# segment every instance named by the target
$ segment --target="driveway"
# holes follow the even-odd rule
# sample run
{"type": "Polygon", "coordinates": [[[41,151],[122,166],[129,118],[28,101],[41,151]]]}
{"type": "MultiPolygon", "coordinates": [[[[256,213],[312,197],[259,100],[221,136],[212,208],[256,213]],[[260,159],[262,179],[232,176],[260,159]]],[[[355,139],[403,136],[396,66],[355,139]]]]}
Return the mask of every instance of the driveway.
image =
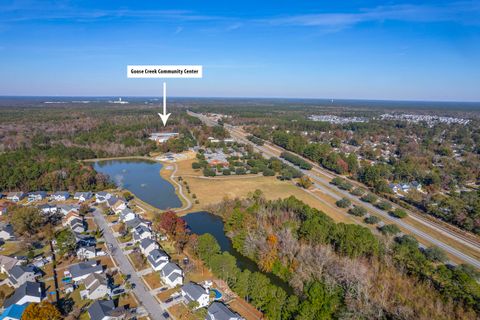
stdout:
{"type": "Polygon", "coordinates": [[[108,246],[111,246],[111,255],[116,261],[121,272],[126,275],[131,275],[129,280],[134,286],[133,291],[139,301],[141,306],[147,311],[151,319],[167,319],[162,315],[165,311],[155,298],[151,295],[149,291],[145,286],[144,282],[140,279],[135,270],[121,249],[118,242],[114,236],[112,231],[108,226],[108,224],[102,213],[98,208],[93,213],[95,221],[101,230],[103,230],[103,235],[108,246]]]}

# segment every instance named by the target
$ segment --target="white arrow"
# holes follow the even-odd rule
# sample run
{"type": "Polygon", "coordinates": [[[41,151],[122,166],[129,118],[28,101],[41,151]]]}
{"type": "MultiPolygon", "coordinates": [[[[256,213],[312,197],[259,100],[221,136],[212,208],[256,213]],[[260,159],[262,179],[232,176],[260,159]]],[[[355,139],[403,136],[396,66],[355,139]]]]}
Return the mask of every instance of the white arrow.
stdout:
{"type": "Polygon", "coordinates": [[[158,114],[160,117],[165,127],[171,113],[166,114],[166,82],[164,82],[163,85],[163,114],[159,113],[158,114]]]}

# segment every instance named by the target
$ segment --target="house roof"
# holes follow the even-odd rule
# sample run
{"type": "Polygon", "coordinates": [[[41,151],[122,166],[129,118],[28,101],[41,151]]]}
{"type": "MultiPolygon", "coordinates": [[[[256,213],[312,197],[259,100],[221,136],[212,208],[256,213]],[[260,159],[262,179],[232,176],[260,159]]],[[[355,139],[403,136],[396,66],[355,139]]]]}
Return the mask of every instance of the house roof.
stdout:
{"type": "Polygon", "coordinates": [[[112,315],[116,313],[125,309],[115,307],[113,300],[97,300],[88,308],[88,312],[91,320],[101,320],[105,317],[114,316],[112,315]]]}
{"type": "Polygon", "coordinates": [[[6,232],[7,233],[12,236],[14,235],[14,233],[13,226],[10,224],[5,224],[1,223],[0,226],[0,231],[6,232]]]}
{"type": "Polygon", "coordinates": [[[191,301],[197,301],[202,295],[207,294],[206,289],[199,285],[195,283],[191,282],[189,282],[182,287],[182,290],[185,294],[187,299],[191,301]]]}
{"type": "Polygon", "coordinates": [[[146,227],[143,225],[139,225],[135,228],[135,232],[136,232],[140,235],[144,233],[151,233],[150,229],[146,227]]]}
{"type": "Polygon", "coordinates": [[[108,199],[107,200],[107,204],[110,206],[112,206],[118,202],[116,201],[120,201],[119,200],[117,197],[113,196],[108,199]]]}
{"type": "Polygon", "coordinates": [[[147,220],[137,216],[133,219],[125,222],[128,228],[135,228],[141,224],[148,225],[150,225],[150,221],[147,220]]]}
{"type": "Polygon", "coordinates": [[[153,240],[149,238],[144,238],[146,239],[142,239],[140,243],[140,247],[144,249],[148,248],[150,245],[155,244],[157,243],[153,240]]]}
{"type": "Polygon", "coordinates": [[[7,271],[8,271],[14,266],[20,262],[16,259],[15,258],[2,255],[0,255],[0,266],[4,266],[2,267],[7,271]]]}
{"type": "Polygon", "coordinates": [[[70,195],[69,192],[65,191],[58,191],[60,192],[56,192],[53,194],[51,195],[53,196],[66,197],[67,199],[70,195]]]}
{"type": "Polygon", "coordinates": [[[161,270],[161,272],[162,276],[167,277],[171,275],[173,273],[181,274],[182,273],[182,269],[175,264],[176,263],[168,262],[161,270]]]}
{"type": "Polygon", "coordinates": [[[37,191],[29,193],[29,196],[35,196],[46,197],[47,195],[48,194],[44,191],[37,191]]]}
{"type": "Polygon", "coordinates": [[[5,309],[5,310],[0,316],[0,320],[7,319],[21,319],[22,316],[27,306],[27,304],[22,305],[18,305],[14,304],[5,309]]]}
{"type": "Polygon", "coordinates": [[[26,194],[23,192],[9,192],[8,194],[7,192],[7,197],[11,198],[14,197],[22,197],[26,194]]]}
{"type": "Polygon", "coordinates": [[[25,266],[21,265],[16,265],[12,267],[9,272],[10,278],[18,279],[19,278],[24,274],[27,273],[35,273],[35,269],[33,266],[29,265],[25,266]]]}
{"type": "Polygon", "coordinates": [[[69,267],[69,270],[71,274],[74,278],[80,277],[88,274],[95,273],[100,272],[98,271],[103,271],[103,267],[99,263],[97,266],[96,262],[91,263],[87,262],[83,262],[76,264],[69,267]]]}
{"type": "Polygon", "coordinates": [[[208,308],[208,310],[207,319],[216,320],[227,320],[240,319],[239,315],[230,310],[227,306],[220,302],[213,302],[208,308]]]}
{"type": "Polygon", "coordinates": [[[92,193],[90,192],[76,192],[74,195],[75,198],[83,197],[86,198],[90,198],[92,197],[92,193]]]}
{"type": "Polygon", "coordinates": [[[95,253],[96,251],[96,246],[92,245],[93,246],[87,246],[81,247],[77,249],[77,252],[81,250],[84,251],[89,251],[95,253]]]}
{"type": "Polygon", "coordinates": [[[41,299],[43,296],[43,291],[42,284],[40,283],[27,281],[15,290],[14,294],[12,296],[5,300],[4,305],[5,308],[17,303],[19,301],[25,296],[36,297],[41,299]]]}
{"type": "Polygon", "coordinates": [[[84,283],[87,289],[91,291],[95,290],[97,288],[102,285],[107,285],[107,281],[106,277],[102,274],[92,273],[85,278],[84,283]]]}

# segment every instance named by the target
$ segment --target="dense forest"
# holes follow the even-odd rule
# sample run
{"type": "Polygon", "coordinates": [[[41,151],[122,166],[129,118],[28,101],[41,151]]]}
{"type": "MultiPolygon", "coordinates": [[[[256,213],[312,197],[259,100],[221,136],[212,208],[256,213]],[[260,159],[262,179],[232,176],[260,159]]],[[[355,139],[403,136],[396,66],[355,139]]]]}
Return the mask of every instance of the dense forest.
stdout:
{"type": "Polygon", "coordinates": [[[147,155],[152,152],[178,152],[183,151],[195,145],[196,141],[190,128],[194,125],[199,125],[198,119],[189,116],[183,111],[175,111],[169,121],[169,130],[180,133],[179,137],[159,146],[147,138],[151,133],[164,131],[163,126],[156,113],[153,106],[134,105],[130,106],[113,106],[103,103],[98,104],[50,106],[30,104],[18,106],[4,106],[0,108],[0,191],[11,191],[18,190],[27,191],[44,190],[48,191],[65,190],[95,190],[102,189],[109,185],[106,177],[98,173],[89,165],[81,160],[94,158],[124,156],[147,155]]]}
{"type": "Polygon", "coordinates": [[[420,249],[415,239],[409,236],[375,236],[369,229],[359,226],[333,222],[328,216],[292,197],[284,200],[267,201],[258,190],[247,200],[229,200],[211,209],[225,220],[225,230],[239,252],[257,262],[262,271],[273,273],[288,282],[294,290],[300,302],[296,308],[291,308],[289,299],[283,292],[281,300],[276,297],[278,310],[287,309],[288,316],[284,318],[280,312],[268,315],[268,308],[264,309],[270,319],[288,319],[292,317],[299,319],[339,318],[446,319],[475,319],[480,311],[480,288],[477,272],[466,264],[455,267],[438,262],[433,254],[428,254],[420,249]],[[308,312],[301,307],[310,303],[316,304],[308,312]]]}

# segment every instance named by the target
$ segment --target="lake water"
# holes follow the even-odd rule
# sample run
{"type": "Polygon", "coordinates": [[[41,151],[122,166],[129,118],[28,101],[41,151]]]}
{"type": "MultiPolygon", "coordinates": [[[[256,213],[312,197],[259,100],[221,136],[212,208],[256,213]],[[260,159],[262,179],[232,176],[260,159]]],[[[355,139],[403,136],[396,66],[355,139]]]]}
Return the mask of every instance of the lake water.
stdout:
{"type": "MultiPolygon", "coordinates": [[[[127,189],[134,193],[136,197],[149,204],[162,210],[170,208],[178,208],[182,205],[180,200],[176,194],[173,185],[162,178],[159,174],[163,164],[152,161],[140,159],[131,159],[125,160],[108,160],[95,162],[93,166],[97,171],[108,175],[113,182],[119,187],[127,189]]],[[[247,269],[253,272],[260,271],[256,263],[242,255],[234,249],[230,240],[224,233],[224,224],[221,218],[205,211],[202,211],[189,214],[183,217],[192,232],[201,235],[207,233],[212,234],[218,242],[222,251],[227,251],[236,258],[238,267],[242,269],[247,269]]],[[[281,287],[288,293],[292,293],[292,290],[287,283],[274,275],[267,273],[266,276],[275,284],[281,287]]]]}
{"type": "Polygon", "coordinates": [[[98,161],[93,164],[94,170],[108,175],[113,182],[119,187],[130,190],[137,197],[143,201],[155,207],[163,210],[171,208],[179,208],[183,205],[178,197],[172,184],[161,177],[159,173],[163,165],[157,162],[139,159],[131,159],[125,160],[121,160],[114,160],[98,161]]]}

